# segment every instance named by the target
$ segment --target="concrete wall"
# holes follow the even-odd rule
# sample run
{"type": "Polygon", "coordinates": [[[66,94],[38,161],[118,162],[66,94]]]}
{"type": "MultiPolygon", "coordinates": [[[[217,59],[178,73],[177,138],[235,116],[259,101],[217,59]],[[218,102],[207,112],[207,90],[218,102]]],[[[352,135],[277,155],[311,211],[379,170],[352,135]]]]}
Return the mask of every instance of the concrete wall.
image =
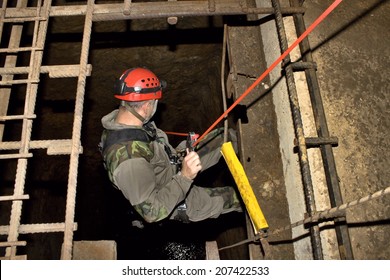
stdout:
{"type": "MultiPolygon", "coordinates": [[[[338,136],[340,145],[334,149],[337,168],[344,202],[351,201],[388,187],[389,175],[388,171],[389,161],[389,96],[389,80],[387,68],[389,64],[388,31],[389,23],[385,19],[389,12],[390,6],[389,1],[344,1],[308,36],[314,53],[314,59],[317,63],[320,86],[331,136],[338,136]]],[[[389,237],[389,228],[388,221],[389,209],[388,196],[348,210],[347,219],[355,259],[388,259],[390,255],[388,243],[389,237]]],[[[294,134],[285,80],[279,76],[281,69],[279,65],[270,75],[273,89],[273,98],[278,119],[278,127],[286,188],[291,222],[302,220],[305,209],[297,155],[292,152],[294,134]]],[[[309,159],[315,192],[317,211],[329,208],[328,199],[322,167],[321,156],[317,151],[309,150],[309,159]]],[[[302,114],[305,136],[315,136],[315,129],[304,76],[295,73],[295,77],[302,114]]],[[[261,27],[267,64],[273,63],[280,54],[280,50],[274,20],[265,20],[261,27]]],[[[321,237],[325,259],[340,259],[332,226],[321,224],[321,237]]],[[[304,7],[306,7],[305,20],[307,28],[333,1],[305,1],[304,7]]],[[[309,238],[304,238],[294,241],[295,255],[296,259],[312,259],[309,238]]],[[[288,36],[290,45],[296,37],[291,18],[285,17],[286,32],[288,36]]],[[[293,236],[298,236],[306,231],[301,227],[293,229],[293,236]]],[[[292,60],[298,60],[301,54],[295,49],[291,55],[292,60]]],[[[257,1],[258,5],[271,6],[270,1],[257,1]]],[[[289,6],[289,0],[281,1],[282,6],[289,6]]]]}

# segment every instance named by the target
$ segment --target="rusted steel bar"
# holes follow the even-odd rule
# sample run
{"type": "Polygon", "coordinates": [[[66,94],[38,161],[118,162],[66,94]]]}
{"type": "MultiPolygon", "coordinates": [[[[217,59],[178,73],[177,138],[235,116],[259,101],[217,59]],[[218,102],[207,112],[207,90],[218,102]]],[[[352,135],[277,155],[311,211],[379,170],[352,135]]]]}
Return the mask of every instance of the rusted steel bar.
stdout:
{"type": "MultiPolygon", "coordinates": [[[[286,65],[285,70],[291,109],[292,109],[293,118],[295,133],[298,140],[298,151],[303,183],[307,211],[309,216],[313,215],[316,211],[313,186],[311,177],[310,166],[308,160],[307,149],[305,139],[301,114],[298,99],[292,66],[289,64],[290,58],[288,55],[283,63],[286,65]]],[[[272,5],[275,9],[275,16],[276,24],[282,51],[285,52],[288,48],[287,38],[284,26],[282,14],[280,11],[280,4],[279,0],[272,0],[272,5]]],[[[323,259],[323,254],[319,226],[317,224],[310,226],[311,244],[312,242],[313,255],[315,259],[323,259]]]]}
{"type": "MultiPolygon", "coordinates": [[[[124,20],[129,19],[163,18],[168,17],[204,16],[227,15],[263,14],[273,14],[274,10],[271,8],[248,8],[243,10],[241,6],[231,6],[227,5],[221,6],[217,5],[215,11],[211,12],[205,2],[201,0],[201,4],[190,5],[190,1],[179,1],[180,4],[176,5],[168,5],[164,3],[173,3],[170,1],[168,2],[161,2],[165,4],[160,7],[156,6],[150,6],[141,7],[140,5],[138,12],[136,7],[133,7],[130,15],[124,15],[121,11],[117,11],[114,9],[111,11],[97,10],[93,17],[94,22],[95,21],[124,20]]],[[[283,11],[287,14],[292,14],[296,12],[304,13],[304,9],[300,8],[295,10],[287,8],[283,11]]]]}
{"type": "Polygon", "coordinates": [[[26,52],[36,50],[42,50],[42,48],[25,47],[22,47],[18,48],[2,48],[0,49],[0,53],[9,53],[26,52]]]}
{"type": "MultiPolygon", "coordinates": [[[[65,224],[63,223],[48,223],[44,224],[20,224],[19,231],[20,234],[41,233],[60,232],[64,232],[65,228],[65,224]]],[[[6,235],[8,232],[10,227],[8,226],[0,226],[0,235],[6,235]]],[[[77,223],[74,223],[71,230],[76,231],[77,229],[77,223]]]]}
{"type": "Polygon", "coordinates": [[[0,247],[16,246],[26,246],[27,244],[27,242],[25,241],[18,241],[14,242],[0,242],[0,247]]]}
{"type": "Polygon", "coordinates": [[[24,200],[29,199],[29,195],[22,195],[16,196],[12,195],[14,196],[0,196],[0,201],[5,201],[20,200],[24,200]]]}
{"type": "MultiPolygon", "coordinates": [[[[216,2],[216,8],[214,12],[209,11],[208,3],[205,1],[179,1],[175,2],[169,1],[164,2],[140,3],[132,3],[130,15],[123,15],[123,3],[109,4],[96,4],[93,15],[93,21],[123,20],[125,19],[160,18],[175,16],[202,16],[225,15],[265,14],[274,14],[274,10],[272,7],[254,8],[248,8],[244,11],[238,0],[234,1],[216,2]]],[[[50,14],[51,17],[62,16],[81,16],[86,14],[86,5],[70,5],[68,6],[55,6],[51,7],[50,14]]],[[[14,8],[7,8],[5,11],[5,17],[31,17],[35,15],[35,8],[18,9],[14,8]]],[[[303,14],[306,8],[300,7],[281,7],[281,13],[285,15],[290,15],[298,13],[303,14]]]]}
{"type": "MultiPolygon", "coordinates": [[[[310,68],[305,70],[306,78],[311,99],[318,137],[329,138],[329,133],[319,86],[316,70],[310,68]]],[[[340,189],[336,166],[331,144],[330,144],[320,146],[324,167],[325,174],[330,198],[331,206],[335,207],[342,204],[343,202],[340,189]]],[[[340,258],[344,259],[353,259],[353,254],[347,225],[346,224],[345,217],[334,220],[336,223],[336,234],[339,245],[340,258]]],[[[306,37],[300,44],[300,50],[303,55],[302,60],[309,63],[313,62],[309,41],[306,37]]],[[[298,37],[305,31],[305,23],[302,15],[293,15],[298,37]]],[[[302,5],[303,1],[295,0],[290,0],[290,3],[295,6],[302,5]]]]}
{"type": "Polygon", "coordinates": [[[28,158],[30,158],[34,155],[31,153],[19,153],[15,154],[2,154],[0,155],[0,159],[20,159],[24,160],[28,158]]]}
{"type": "MultiPolygon", "coordinates": [[[[10,48],[16,48],[20,47],[20,43],[23,29],[23,25],[13,25],[11,29],[8,46],[10,48]]],[[[0,88],[0,115],[6,115],[7,113],[11,90],[10,88],[0,88]]],[[[17,58],[16,54],[10,54],[6,56],[4,66],[5,68],[12,67],[16,66],[17,58]]],[[[27,7],[27,0],[18,0],[17,4],[17,8],[27,7]]],[[[2,82],[14,79],[12,75],[6,75],[2,77],[2,82]]],[[[4,131],[4,124],[0,124],[0,141],[2,140],[4,131]]],[[[2,35],[4,24],[0,19],[1,35],[2,35]]],[[[2,20],[5,16],[4,8],[1,11],[1,18],[2,20]]],[[[6,7],[8,1],[4,1],[2,8],[6,7]]],[[[35,10],[31,10],[34,15],[35,10]]],[[[0,39],[3,37],[1,36],[0,39]]]]}
{"type": "MultiPolygon", "coordinates": [[[[306,137],[305,140],[306,146],[309,147],[317,147],[321,145],[338,145],[338,138],[336,137],[306,137]]],[[[294,139],[294,145],[297,146],[298,146],[299,143],[297,139],[294,139]]]]}
{"type": "Polygon", "coordinates": [[[27,260],[27,255],[13,255],[15,256],[1,257],[0,256],[0,260],[27,260]]]}
{"type": "MultiPolygon", "coordinates": [[[[30,149],[44,149],[49,148],[53,146],[57,146],[59,147],[64,146],[69,148],[71,145],[71,139],[67,139],[61,140],[63,139],[59,140],[40,140],[30,141],[30,149]]],[[[0,142],[0,150],[13,150],[20,149],[21,143],[20,141],[13,141],[11,142],[0,142]]]]}
{"type": "MultiPolygon", "coordinates": [[[[52,66],[41,66],[40,73],[43,74],[49,74],[49,77],[54,78],[77,77],[78,77],[80,69],[80,65],[54,65],[52,66]]],[[[28,74],[30,69],[29,67],[7,67],[5,68],[0,68],[0,75],[23,74],[28,74]]],[[[92,69],[92,65],[88,63],[87,68],[87,76],[90,76],[91,74],[92,69]]]]}
{"type": "Polygon", "coordinates": [[[21,79],[19,80],[14,80],[0,81],[0,86],[10,86],[16,84],[35,84],[39,83],[39,79],[21,79]]]}
{"type": "Polygon", "coordinates": [[[39,21],[46,20],[45,18],[41,17],[24,17],[18,18],[11,17],[13,18],[5,18],[4,17],[3,22],[10,23],[22,23],[30,21],[39,21]]]}
{"type": "Polygon", "coordinates": [[[84,100],[88,63],[88,59],[90,46],[90,42],[92,30],[92,17],[95,5],[93,0],[88,0],[88,7],[85,19],[80,59],[80,71],[77,85],[76,100],[72,133],[72,143],[70,157],[70,161],[68,181],[65,218],[65,227],[63,247],[61,254],[61,259],[69,260],[72,259],[73,237],[73,231],[72,226],[74,222],[75,213],[76,193],[79,156],[81,144],[81,132],[83,112],[84,100]]]}
{"type": "Polygon", "coordinates": [[[35,119],[36,117],[36,115],[34,114],[32,115],[20,115],[4,116],[0,116],[0,121],[13,120],[31,119],[35,119]]]}
{"type": "Polygon", "coordinates": [[[317,69],[317,64],[314,62],[295,62],[291,63],[292,66],[294,71],[303,71],[307,69],[317,69]]]}
{"type": "Polygon", "coordinates": [[[5,0],[1,3],[0,16],[0,42],[1,44],[2,37],[4,26],[5,13],[5,9],[7,6],[7,0],[5,0]]]}
{"type": "MultiPolygon", "coordinates": [[[[8,236],[7,238],[7,242],[16,242],[18,234],[17,229],[20,223],[21,211],[21,201],[13,201],[10,216],[10,226],[7,232],[8,236]],[[16,233],[16,239],[15,235],[10,237],[9,234],[11,233],[16,233]],[[16,207],[14,206],[20,206],[20,208],[16,207]]],[[[11,29],[11,33],[9,38],[8,48],[16,48],[20,46],[21,39],[22,35],[23,27],[22,25],[13,25],[11,29]]],[[[6,115],[7,113],[11,90],[10,88],[0,88],[0,115],[6,115]]],[[[13,54],[6,56],[5,60],[4,67],[15,67],[17,60],[17,56],[13,54]]],[[[5,14],[4,9],[7,5],[7,1],[4,1],[2,5],[0,25],[1,29],[0,40],[1,40],[3,33],[5,14]]],[[[13,258],[16,254],[16,247],[7,247],[5,252],[7,258],[13,258]]],[[[17,8],[26,7],[28,0],[18,0],[17,4],[17,8]]],[[[13,75],[5,75],[2,77],[2,81],[7,81],[13,79],[13,75]]],[[[4,125],[0,123],[0,141],[2,141],[4,129],[4,125]]],[[[14,195],[23,195],[23,191],[21,192],[16,188],[17,186],[15,181],[14,195]]],[[[20,159],[18,162],[18,167],[19,169],[19,163],[20,159]]]]}

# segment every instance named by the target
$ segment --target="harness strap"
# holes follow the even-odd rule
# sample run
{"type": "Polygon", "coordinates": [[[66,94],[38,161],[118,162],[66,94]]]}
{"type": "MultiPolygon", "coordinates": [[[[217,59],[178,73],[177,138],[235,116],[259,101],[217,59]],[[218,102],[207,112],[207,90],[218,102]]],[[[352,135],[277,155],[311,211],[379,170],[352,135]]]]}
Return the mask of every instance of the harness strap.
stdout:
{"type": "Polygon", "coordinates": [[[103,149],[103,154],[107,148],[113,145],[118,143],[137,140],[137,141],[150,142],[154,140],[155,140],[155,134],[154,136],[148,133],[144,130],[143,129],[129,128],[130,129],[112,130],[107,130],[107,136],[104,142],[103,149]]]}
{"type": "Polygon", "coordinates": [[[141,128],[130,128],[118,130],[106,130],[106,136],[104,141],[99,144],[99,149],[104,156],[106,150],[110,147],[115,144],[122,143],[130,141],[141,141],[147,143],[154,141],[156,141],[163,144],[165,151],[169,158],[171,164],[176,165],[177,171],[178,172],[181,164],[181,160],[177,155],[173,153],[166,143],[159,138],[157,136],[156,130],[151,123],[147,123],[141,128]]]}
{"type": "Polygon", "coordinates": [[[133,107],[129,106],[130,105],[126,102],[124,102],[124,105],[127,111],[128,111],[132,114],[142,122],[146,121],[145,120],[145,118],[140,115],[133,107]]]}

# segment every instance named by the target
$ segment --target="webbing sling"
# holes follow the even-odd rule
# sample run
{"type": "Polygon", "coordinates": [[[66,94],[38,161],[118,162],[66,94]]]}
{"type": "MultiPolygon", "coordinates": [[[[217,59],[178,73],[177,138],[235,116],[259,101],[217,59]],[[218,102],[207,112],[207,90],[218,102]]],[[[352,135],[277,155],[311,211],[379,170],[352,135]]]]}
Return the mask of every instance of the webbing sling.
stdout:
{"type": "Polygon", "coordinates": [[[118,143],[137,140],[138,141],[147,142],[147,143],[152,141],[156,138],[148,134],[145,130],[141,129],[129,128],[130,129],[112,130],[107,130],[107,134],[103,147],[103,154],[107,148],[113,145],[118,143]]]}

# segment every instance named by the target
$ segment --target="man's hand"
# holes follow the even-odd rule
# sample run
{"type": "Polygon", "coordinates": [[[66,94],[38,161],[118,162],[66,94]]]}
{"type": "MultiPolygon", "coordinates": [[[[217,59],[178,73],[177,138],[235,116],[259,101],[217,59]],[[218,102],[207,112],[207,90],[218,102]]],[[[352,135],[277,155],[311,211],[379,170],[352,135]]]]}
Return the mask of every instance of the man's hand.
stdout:
{"type": "Polygon", "coordinates": [[[188,149],[187,150],[187,154],[183,159],[181,171],[182,175],[192,180],[195,178],[197,174],[202,168],[199,156],[196,152],[192,151],[190,153],[188,149]]]}

